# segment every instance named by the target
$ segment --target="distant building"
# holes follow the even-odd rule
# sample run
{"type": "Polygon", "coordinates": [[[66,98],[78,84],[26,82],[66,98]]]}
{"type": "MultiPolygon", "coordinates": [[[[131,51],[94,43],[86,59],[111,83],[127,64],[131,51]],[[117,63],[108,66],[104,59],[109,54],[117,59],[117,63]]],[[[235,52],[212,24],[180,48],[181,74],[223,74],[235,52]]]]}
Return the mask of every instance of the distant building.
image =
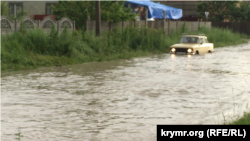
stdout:
{"type": "Polygon", "coordinates": [[[24,10],[24,12],[27,12],[27,15],[30,16],[45,17],[43,16],[53,15],[53,11],[51,7],[51,5],[55,5],[59,2],[57,1],[6,1],[6,2],[10,9],[10,15],[16,17],[19,11],[24,10]]]}

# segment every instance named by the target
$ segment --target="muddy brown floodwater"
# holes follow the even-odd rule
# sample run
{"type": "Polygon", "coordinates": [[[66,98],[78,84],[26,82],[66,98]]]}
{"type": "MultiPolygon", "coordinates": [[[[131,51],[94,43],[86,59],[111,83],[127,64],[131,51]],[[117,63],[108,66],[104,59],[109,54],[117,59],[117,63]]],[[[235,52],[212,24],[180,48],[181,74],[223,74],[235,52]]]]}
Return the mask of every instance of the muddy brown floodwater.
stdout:
{"type": "Polygon", "coordinates": [[[236,118],[241,115],[245,111],[249,111],[250,93],[250,41],[249,43],[233,47],[217,48],[214,53],[195,56],[165,54],[127,60],[120,60],[104,62],[86,63],[87,64],[42,68],[33,70],[2,74],[1,83],[1,137],[3,141],[14,141],[18,136],[14,134],[21,133],[21,141],[119,141],[151,141],[156,140],[156,124],[223,124],[224,120],[228,121],[236,118]]]}

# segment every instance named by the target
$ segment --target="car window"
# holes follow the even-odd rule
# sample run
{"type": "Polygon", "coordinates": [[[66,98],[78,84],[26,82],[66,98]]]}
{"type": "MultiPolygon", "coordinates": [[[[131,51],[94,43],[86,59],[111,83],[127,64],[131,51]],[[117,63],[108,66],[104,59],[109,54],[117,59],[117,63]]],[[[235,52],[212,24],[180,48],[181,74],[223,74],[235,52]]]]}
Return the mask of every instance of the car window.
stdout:
{"type": "Polygon", "coordinates": [[[203,38],[200,38],[199,43],[203,43],[203,38]]]}
{"type": "Polygon", "coordinates": [[[203,43],[207,43],[204,37],[203,39],[203,43]]]}
{"type": "Polygon", "coordinates": [[[198,43],[198,41],[199,41],[197,37],[183,37],[180,39],[180,43],[198,43]]]}

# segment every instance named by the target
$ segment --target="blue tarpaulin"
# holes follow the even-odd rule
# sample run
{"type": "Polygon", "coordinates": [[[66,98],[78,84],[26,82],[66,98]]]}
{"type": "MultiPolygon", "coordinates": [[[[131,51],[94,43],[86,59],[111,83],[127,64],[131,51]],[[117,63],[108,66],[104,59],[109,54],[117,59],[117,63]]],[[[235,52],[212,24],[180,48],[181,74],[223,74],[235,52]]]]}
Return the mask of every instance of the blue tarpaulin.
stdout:
{"type": "Polygon", "coordinates": [[[148,18],[152,18],[163,19],[163,11],[165,11],[165,18],[168,19],[180,19],[182,16],[182,9],[180,9],[168,6],[158,3],[153,2],[149,0],[140,1],[132,0],[127,0],[126,3],[137,4],[139,6],[143,6],[147,7],[149,12],[148,14],[148,18]]]}

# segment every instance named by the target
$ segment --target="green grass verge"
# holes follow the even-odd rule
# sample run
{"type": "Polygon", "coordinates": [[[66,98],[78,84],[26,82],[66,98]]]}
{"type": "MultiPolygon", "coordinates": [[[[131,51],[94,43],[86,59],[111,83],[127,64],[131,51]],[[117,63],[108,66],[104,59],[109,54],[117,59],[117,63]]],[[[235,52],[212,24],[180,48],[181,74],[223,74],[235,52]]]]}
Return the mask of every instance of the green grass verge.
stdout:
{"type": "Polygon", "coordinates": [[[100,37],[96,37],[94,33],[83,32],[81,31],[69,32],[65,29],[62,34],[59,35],[54,26],[48,35],[39,29],[27,31],[24,29],[11,35],[1,36],[1,73],[12,71],[31,69],[37,68],[43,66],[43,67],[59,65],[77,64],[80,63],[96,61],[103,61],[119,59],[125,59],[159,53],[169,53],[169,47],[174,44],[179,42],[180,36],[184,33],[194,34],[203,33],[208,37],[209,42],[214,43],[214,48],[219,47],[247,43],[247,41],[241,38],[249,38],[249,36],[237,33],[234,33],[227,29],[209,28],[202,27],[197,31],[188,31],[184,24],[183,28],[173,32],[168,35],[164,34],[162,29],[157,30],[153,29],[145,28],[140,29],[132,27],[128,27],[122,30],[115,29],[111,32],[104,32],[100,37]]]}
{"type": "Polygon", "coordinates": [[[233,123],[228,124],[231,125],[250,125],[250,113],[244,113],[244,116],[237,120],[232,122],[233,123]]]}

